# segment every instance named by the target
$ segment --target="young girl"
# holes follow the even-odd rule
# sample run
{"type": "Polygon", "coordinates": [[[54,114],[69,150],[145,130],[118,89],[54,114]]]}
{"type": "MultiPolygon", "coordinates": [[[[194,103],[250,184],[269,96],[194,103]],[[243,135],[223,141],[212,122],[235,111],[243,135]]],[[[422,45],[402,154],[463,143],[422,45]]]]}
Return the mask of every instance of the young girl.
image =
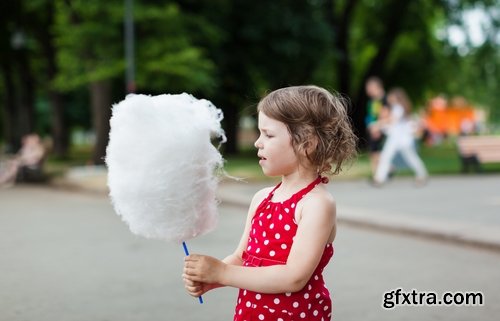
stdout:
{"type": "Polygon", "coordinates": [[[299,86],[280,89],[272,92],[262,99],[258,105],[260,137],[255,143],[263,172],[268,176],[281,176],[281,182],[275,188],[266,188],[256,193],[251,203],[242,237],[236,251],[221,261],[209,256],[191,255],[186,258],[183,277],[187,291],[193,296],[197,297],[210,290],[222,286],[230,286],[240,288],[234,320],[330,320],[332,312],[330,295],[324,283],[322,273],[333,254],[333,243],[336,233],[336,206],[333,197],[321,183],[326,184],[329,180],[322,174],[338,174],[345,160],[354,156],[356,151],[356,138],[352,130],[343,99],[332,95],[327,90],[314,86],[299,86]]]}
{"type": "Polygon", "coordinates": [[[423,163],[416,152],[414,142],[414,127],[410,119],[411,107],[411,102],[403,89],[399,88],[395,88],[390,91],[388,95],[388,101],[390,105],[390,114],[389,118],[386,122],[381,121],[378,125],[386,132],[387,138],[382,150],[379,163],[374,178],[374,182],[379,185],[386,182],[392,162],[398,152],[402,155],[407,164],[412,168],[416,175],[416,182],[420,185],[425,183],[427,176],[427,172],[423,163]]]}

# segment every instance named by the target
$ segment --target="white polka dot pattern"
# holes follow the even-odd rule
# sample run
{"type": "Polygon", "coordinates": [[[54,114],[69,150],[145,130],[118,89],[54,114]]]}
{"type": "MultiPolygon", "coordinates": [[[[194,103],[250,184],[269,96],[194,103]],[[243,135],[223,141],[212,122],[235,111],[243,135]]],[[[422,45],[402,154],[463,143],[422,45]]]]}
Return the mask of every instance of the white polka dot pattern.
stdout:
{"type": "MultiPolygon", "coordinates": [[[[258,293],[242,289],[239,293],[234,317],[234,321],[254,320],[269,321],[312,320],[310,321],[331,320],[331,299],[323,281],[322,272],[333,254],[333,247],[329,243],[325,248],[321,259],[311,278],[302,290],[294,293],[272,294],[258,293]]],[[[259,206],[255,212],[259,214],[254,216],[246,250],[246,258],[243,263],[244,266],[265,266],[281,264],[286,264],[293,242],[298,227],[294,219],[296,204],[307,193],[321,181],[317,179],[307,187],[295,194],[288,200],[281,202],[271,202],[274,190],[259,206]]]]}

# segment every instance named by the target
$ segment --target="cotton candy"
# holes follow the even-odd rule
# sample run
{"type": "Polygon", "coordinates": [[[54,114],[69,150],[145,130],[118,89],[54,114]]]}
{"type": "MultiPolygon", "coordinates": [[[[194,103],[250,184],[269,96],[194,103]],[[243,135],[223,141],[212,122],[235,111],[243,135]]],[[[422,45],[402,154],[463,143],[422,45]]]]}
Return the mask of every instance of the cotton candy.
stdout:
{"type": "Polygon", "coordinates": [[[203,99],[199,100],[188,94],[184,93],[177,95],[166,94],[157,96],[137,95],[128,95],[125,100],[113,106],[112,110],[110,138],[107,148],[106,163],[108,167],[108,183],[111,201],[116,212],[126,222],[133,233],[148,238],[180,242],[211,231],[217,225],[217,204],[215,193],[218,182],[217,169],[222,169],[223,159],[217,148],[212,143],[211,138],[217,138],[222,142],[226,141],[221,125],[223,113],[210,102],[203,99]]]}

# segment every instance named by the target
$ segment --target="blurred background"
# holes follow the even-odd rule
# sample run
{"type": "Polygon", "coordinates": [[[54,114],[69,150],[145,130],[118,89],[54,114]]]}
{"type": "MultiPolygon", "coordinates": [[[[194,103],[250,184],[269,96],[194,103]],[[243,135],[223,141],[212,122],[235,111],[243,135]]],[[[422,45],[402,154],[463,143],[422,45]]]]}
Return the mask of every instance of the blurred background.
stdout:
{"type": "MultiPolygon", "coordinates": [[[[500,79],[499,0],[339,1],[193,1],[96,1],[21,0],[1,2],[0,92],[1,108],[0,137],[3,153],[14,153],[19,149],[23,135],[34,132],[39,134],[48,150],[47,170],[56,175],[64,171],[67,165],[102,164],[108,139],[110,107],[131,92],[153,94],[188,92],[199,98],[207,98],[224,111],[224,125],[228,138],[223,153],[229,158],[228,169],[237,174],[249,170],[252,175],[261,173],[255,161],[245,162],[255,136],[255,105],[267,91],[289,85],[316,84],[348,96],[353,104],[350,113],[361,140],[361,149],[365,146],[366,95],[364,85],[367,78],[375,75],[382,79],[387,89],[396,86],[404,87],[415,105],[414,113],[428,122],[429,131],[423,140],[422,156],[431,173],[461,171],[454,138],[459,134],[462,120],[473,121],[474,133],[500,133],[500,104],[498,90],[500,79]],[[436,96],[443,101],[436,104],[436,96]]],[[[368,163],[362,154],[352,174],[368,175],[368,163]]]]}
{"type": "Polygon", "coordinates": [[[234,288],[207,293],[203,307],[185,293],[181,279],[183,251],[179,245],[145,240],[133,235],[114,212],[108,199],[104,161],[112,105],[124,99],[128,93],[157,94],[186,92],[211,101],[224,112],[223,124],[228,140],[222,147],[228,174],[245,178],[247,183],[224,180],[218,189],[220,224],[214,232],[190,242],[191,251],[223,257],[235,248],[252,194],[272,182],[262,174],[253,144],[257,134],[255,108],[260,98],[271,90],[290,85],[316,84],[350,98],[349,112],[359,138],[359,157],[327,186],[337,200],[339,226],[334,259],[324,274],[332,293],[336,320],[497,320],[500,313],[500,193],[500,0],[328,0],[213,0],[209,1],[107,0],[1,0],[0,7],[0,180],[8,183],[0,187],[0,320],[231,320],[236,296],[234,288]],[[371,170],[366,123],[368,98],[364,85],[372,75],[381,78],[386,89],[404,87],[413,104],[412,118],[419,126],[416,148],[429,172],[431,181],[419,189],[406,177],[412,174],[400,159],[393,160],[400,176],[378,189],[370,184],[371,170]],[[482,306],[407,306],[385,311],[381,306],[383,293],[402,287],[404,291],[482,291],[485,301],[482,306]],[[44,184],[21,184],[17,182],[40,182],[44,184]]]}

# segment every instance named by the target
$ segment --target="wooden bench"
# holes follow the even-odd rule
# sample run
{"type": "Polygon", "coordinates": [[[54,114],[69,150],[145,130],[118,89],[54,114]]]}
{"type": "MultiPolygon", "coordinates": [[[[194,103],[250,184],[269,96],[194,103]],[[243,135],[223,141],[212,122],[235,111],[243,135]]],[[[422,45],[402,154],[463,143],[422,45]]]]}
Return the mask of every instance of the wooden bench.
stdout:
{"type": "Polygon", "coordinates": [[[21,166],[18,171],[16,179],[16,182],[31,183],[42,183],[46,182],[48,178],[44,170],[43,161],[38,164],[33,166],[21,166]]]}
{"type": "Polygon", "coordinates": [[[477,171],[481,171],[481,164],[500,162],[500,136],[460,136],[457,140],[458,149],[462,164],[462,171],[467,172],[471,166],[477,171]]]}

